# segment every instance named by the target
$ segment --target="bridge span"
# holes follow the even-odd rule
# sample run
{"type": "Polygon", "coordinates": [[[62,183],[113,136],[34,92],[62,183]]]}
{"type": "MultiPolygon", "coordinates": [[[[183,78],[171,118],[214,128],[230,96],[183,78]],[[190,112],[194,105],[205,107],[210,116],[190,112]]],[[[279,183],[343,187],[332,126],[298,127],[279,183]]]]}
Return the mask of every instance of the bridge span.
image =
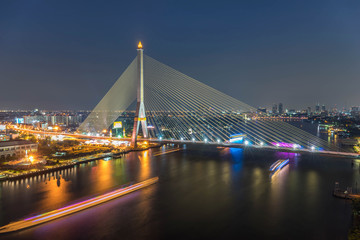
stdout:
{"type": "Polygon", "coordinates": [[[250,149],[271,150],[284,152],[301,153],[316,154],[336,156],[343,157],[360,158],[360,154],[356,153],[347,152],[329,151],[322,150],[302,149],[294,149],[290,148],[280,147],[265,145],[249,145],[238,143],[216,142],[195,141],[185,140],[166,140],[152,139],[147,140],[150,142],[162,143],[177,144],[182,144],[205,145],[217,147],[239,148],[250,149]]]}
{"type": "MultiPolygon", "coordinates": [[[[247,144],[241,143],[217,142],[202,141],[184,140],[161,139],[155,138],[139,138],[139,142],[147,141],[151,143],[176,144],[184,144],[199,145],[219,147],[238,148],[250,149],[269,150],[285,152],[300,153],[317,154],[335,156],[341,157],[360,158],[360,154],[356,153],[336,151],[316,150],[301,148],[296,149],[292,148],[281,147],[266,145],[247,144]]],[[[52,132],[48,132],[26,129],[17,129],[19,130],[36,134],[46,135],[51,136],[56,135],[60,135],[68,137],[83,139],[111,140],[114,141],[131,141],[131,138],[122,138],[102,136],[92,136],[81,134],[74,133],[52,132]]]]}

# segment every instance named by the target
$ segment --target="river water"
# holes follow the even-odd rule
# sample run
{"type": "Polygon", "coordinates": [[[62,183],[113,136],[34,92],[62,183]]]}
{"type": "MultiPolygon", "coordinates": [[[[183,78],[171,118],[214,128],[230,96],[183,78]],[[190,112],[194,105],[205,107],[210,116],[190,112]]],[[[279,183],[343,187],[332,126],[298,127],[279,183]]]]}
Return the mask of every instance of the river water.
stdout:
{"type": "Polygon", "coordinates": [[[331,194],[335,181],[340,181],[340,186],[357,186],[360,172],[359,163],[350,159],[308,154],[282,153],[271,151],[260,151],[252,149],[235,149],[210,147],[196,148],[185,146],[177,151],[166,153],[171,148],[177,149],[177,146],[163,146],[162,148],[130,153],[121,158],[107,161],[99,160],[54,173],[13,182],[0,183],[0,224],[3,225],[30,215],[48,211],[101,194],[120,187],[131,182],[137,182],[156,176],[160,178],[157,184],[81,212],[32,228],[18,232],[0,236],[1,239],[186,239],[346,239],[351,220],[351,206],[349,201],[334,198],[331,194]],[[290,158],[290,164],[277,174],[271,177],[268,171],[269,166],[277,159],[290,158]]]}

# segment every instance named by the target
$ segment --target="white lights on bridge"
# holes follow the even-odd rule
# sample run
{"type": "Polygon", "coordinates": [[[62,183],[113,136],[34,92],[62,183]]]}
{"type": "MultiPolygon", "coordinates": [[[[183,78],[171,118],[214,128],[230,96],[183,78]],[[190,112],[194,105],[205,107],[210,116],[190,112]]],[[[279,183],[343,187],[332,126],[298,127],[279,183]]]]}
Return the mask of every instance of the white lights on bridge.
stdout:
{"type": "Polygon", "coordinates": [[[217,142],[220,143],[220,139],[217,139],[217,142]]]}
{"type": "Polygon", "coordinates": [[[206,139],[204,139],[204,140],[206,144],[208,140],[206,139]]]}
{"type": "Polygon", "coordinates": [[[195,138],[192,138],[192,141],[195,142],[195,138]]]}
{"type": "Polygon", "coordinates": [[[183,137],[181,137],[181,141],[183,141],[183,137]]]}
{"type": "Polygon", "coordinates": [[[246,144],[244,145],[249,145],[249,141],[247,140],[246,139],[244,143],[246,144]]]}
{"type": "Polygon", "coordinates": [[[315,149],[314,145],[313,147],[312,145],[311,150],[314,151],[315,149]]]}
{"type": "Polygon", "coordinates": [[[260,146],[263,146],[265,144],[262,142],[260,142],[260,146]]]}
{"type": "Polygon", "coordinates": [[[162,137],[159,137],[159,140],[162,140],[162,137]]]}

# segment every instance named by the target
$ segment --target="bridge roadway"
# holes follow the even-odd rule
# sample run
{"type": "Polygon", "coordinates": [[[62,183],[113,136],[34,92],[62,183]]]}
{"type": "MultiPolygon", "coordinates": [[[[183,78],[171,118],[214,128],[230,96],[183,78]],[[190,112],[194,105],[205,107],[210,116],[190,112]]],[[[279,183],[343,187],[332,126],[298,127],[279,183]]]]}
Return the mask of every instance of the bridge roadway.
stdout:
{"type": "MultiPolygon", "coordinates": [[[[265,145],[253,145],[251,144],[247,145],[238,143],[218,142],[193,141],[189,140],[169,140],[165,139],[163,140],[150,138],[148,139],[139,139],[139,141],[146,141],[154,143],[159,143],[182,144],[207,145],[218,147],[244,148],[262,149],[286,152],[301,153],[306,153],[327,155],[343,157],[360,158],[360,155],[357,153],[346,152],[317,150],[305,149],[296,149],[280,147],[265,145]]],[[[35,134],[50,135],[48,136],[58,135],[62,135],[68,137],[84,139],[112,140],[123,141],[131,141],[131,138],[120,138],[112,137],[112,138],[104,136],[91,136],[80,134],[70,133],[41,131],[26,129],[17,129],[17,130],[29,132],[35,134]]]]}

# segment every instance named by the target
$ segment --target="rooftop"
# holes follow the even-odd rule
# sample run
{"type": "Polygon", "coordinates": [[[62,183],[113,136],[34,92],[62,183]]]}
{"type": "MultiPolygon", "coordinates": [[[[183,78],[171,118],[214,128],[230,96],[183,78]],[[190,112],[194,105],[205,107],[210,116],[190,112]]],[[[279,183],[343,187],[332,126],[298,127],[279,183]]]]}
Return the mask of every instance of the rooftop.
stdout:
{"type": "Polygon", "coordinates": [[[37,144],[30,141],[24,140],[11,140],[9,141],[0,141],[0,147],[15,146],[20,145],[35,144],[37,144]]]}

